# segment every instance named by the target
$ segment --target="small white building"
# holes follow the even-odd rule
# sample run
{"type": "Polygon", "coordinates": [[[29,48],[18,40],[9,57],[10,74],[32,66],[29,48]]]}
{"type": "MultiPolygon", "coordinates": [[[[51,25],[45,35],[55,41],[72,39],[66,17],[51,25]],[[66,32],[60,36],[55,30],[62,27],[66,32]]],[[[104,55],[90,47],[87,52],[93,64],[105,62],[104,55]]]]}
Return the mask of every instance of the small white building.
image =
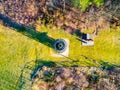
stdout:
{"type": "Polygon", "coordinates": [[[81,43],[82,41],[82,46],[93,46],[94,45],[94,41],[91,37],[93,36],[90,34],[82,34],[82,39],[81,43]]]}

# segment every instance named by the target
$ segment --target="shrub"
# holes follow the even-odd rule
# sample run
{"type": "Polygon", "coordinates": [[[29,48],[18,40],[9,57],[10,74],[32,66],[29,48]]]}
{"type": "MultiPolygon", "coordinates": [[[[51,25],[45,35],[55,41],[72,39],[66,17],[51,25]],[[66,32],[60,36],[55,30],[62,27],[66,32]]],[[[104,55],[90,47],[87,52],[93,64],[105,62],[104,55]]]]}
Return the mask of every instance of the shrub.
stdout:
{"type": "Polygon", "coordinates": [[[83,10],[83,11],[86,10],[87,7],[93,4],[97,6],[98,7],[103,4],[103,0],[72,0],[72,4],[77,7],[83,10]]]}

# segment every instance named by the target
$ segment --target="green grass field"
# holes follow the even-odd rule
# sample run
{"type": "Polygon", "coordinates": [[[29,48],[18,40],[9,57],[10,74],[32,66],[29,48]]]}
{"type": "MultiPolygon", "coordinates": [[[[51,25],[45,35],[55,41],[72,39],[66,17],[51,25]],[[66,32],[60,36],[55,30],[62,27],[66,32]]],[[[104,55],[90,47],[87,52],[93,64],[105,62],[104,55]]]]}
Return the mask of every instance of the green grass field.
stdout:
{"type": "Polygon", "coordinates": [[[76,39],[76,36],[65,33],[64,31],[54,27],[53,28],[49,28],[44,26],[39,27],[39,26],[36,27],[38,32],[47,32],[47,35],[55,39],[60,38],[67,38],[70,42],[70,52],[69,56],[70,58],[78,61],[79,62],[66,62],[70,60],[69,59],[64,57],[55,57],[51,56],[51,52],[50,54],[51,48],[47,46],[50,44],[44,41],[45,39],[38,35],[42,35],[40,34],[35,35],[35,33],[31,34],[35,36],[32,36],[27,33],[23,32],[22,33],[12,29],[0,25],[0,90],[13,90],[12,87],[15,86],[16,82],[17,79],[21,72],[21,70],[25,63],[33,60],[34,62],[35,60],[50,61],[57,62],[62,64],[61,61],[67,61],[62,65],[68,65],[66,66],[73,65],[91,66],[96,65],[92,62],[91,62],[84,57],[82,56],[85,56],[89,58],[91,58],[99,62],[100,61],[108,62],[116,65],[120,65],[120,30],[105,30],[101,31],[97,37],[95,39],[95,45],[91,47],[85,47],[81,46],[81,42],[76,39]],[[42,41],[42,42],[38,40],[39,39],[43,40],[42,41]]]}

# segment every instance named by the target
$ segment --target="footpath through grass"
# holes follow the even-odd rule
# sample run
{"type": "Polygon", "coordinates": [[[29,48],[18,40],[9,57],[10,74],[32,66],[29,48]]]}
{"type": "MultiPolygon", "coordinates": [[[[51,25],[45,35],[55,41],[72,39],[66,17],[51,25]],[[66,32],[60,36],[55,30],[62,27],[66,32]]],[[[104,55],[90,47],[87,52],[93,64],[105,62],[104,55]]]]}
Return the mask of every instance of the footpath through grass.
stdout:
{"type": "MultiPolygon", "coordinates": [[[[39,41],[38,38],[42,39],[42,37],[39,37],[38,35],[34,35],[34,39],[33,36],[29,37],[28,38],[28,33],[23,32],[23,33],[18,32],[12,29],[10,29],[1,25],[0,26],[0,90],[12,90],[12,87],[14,87],[17,80],[21,72],[21,70],[25,63],[34,60],[32,61],[38,60],[58,62],[64,61],[68,61],[69,59],[64,57],[62,58],[53,57],[50,52],[51,48],[49,46],[48,48],[47,42],[44,42],[44,44],[39,41]],[[38,37],[37,39],[35,38],[38,37]]],[[[75,60],[78,60],[78,62],[65,62],[64,65],[68,65],[66,66],[73,65],[91,66],[96,65],[88,60],[87,59],[91,58],[97,61],[99,61],[101,60],[105,62],[113,63],[117,65],[120,65],[120,30],[111,30],[101,31],[97,37],[95,39],[95,46],[91,47],[85,47],[81,46],[81,42],[76,39],[76,36],[67,34],[62,30],[55,28],[48,28],[44,26],[39,27],[38,25],[37,27],[37,31],[42,33],[43,32],[47,32],[47,34],[48,36],[54,38],[52,39],[62,38],[66,38],[70,40],[70,53],[69,57],[75,60]]]]}

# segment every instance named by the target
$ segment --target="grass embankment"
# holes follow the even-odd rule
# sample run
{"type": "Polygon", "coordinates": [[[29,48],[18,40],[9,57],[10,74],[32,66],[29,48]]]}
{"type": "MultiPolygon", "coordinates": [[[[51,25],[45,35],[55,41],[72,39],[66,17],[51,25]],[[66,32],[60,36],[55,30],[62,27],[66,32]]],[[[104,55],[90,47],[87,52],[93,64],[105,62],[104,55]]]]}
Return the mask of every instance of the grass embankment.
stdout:
{"type": "MultiPolygon", "coordinates": [[[[63,60],[68,61],[68,59],[66,58],[62,58],[52,57],[50,53],[51,48],[47,46],[47,42],[46,42],[42,43],[38,40],[34,38],[39,36],[37,35],[35,35],[33,39],[31,35],[31,38],[27,37],[27,33],[23,33],[23,34],[14,30],[8,28],[0,25],[0,90],[11,90],[12,86],[15,85],[17,79],[21,72],[21,68],[19,67],[23,67],[26,62],[33,60],[39,60],[52,61],[59,62],[63,60]]],[[[97,37],[95,39],[95,46],[93,47],[85,47],[81,46],[81,42],[77,40],[76,41],[76,36],[67,34],[62,30],[56,29],[58,28],[53,28],[51,29],[44,26],[40,26],[42,27],[37,27],[37,30],[40,32],[45,32],[49,33],[47,35],[55,39],[58,38],[66,38],[70,40],[70,53],[69,57],[73,59],[77,60],[80,62],[68,63],[64,63],[65,66],[65,64],[69,66],[69,65],[76,64],[86,66],[86,65],[89,66],[96,65],[91,62],[83,57],[84,56],[92,58],[97,61],[103,60],[103,61],[111,63],[115,63],[116,65],[120,65],[120,31],[111,30],[101,31],[97,37]]]]}

